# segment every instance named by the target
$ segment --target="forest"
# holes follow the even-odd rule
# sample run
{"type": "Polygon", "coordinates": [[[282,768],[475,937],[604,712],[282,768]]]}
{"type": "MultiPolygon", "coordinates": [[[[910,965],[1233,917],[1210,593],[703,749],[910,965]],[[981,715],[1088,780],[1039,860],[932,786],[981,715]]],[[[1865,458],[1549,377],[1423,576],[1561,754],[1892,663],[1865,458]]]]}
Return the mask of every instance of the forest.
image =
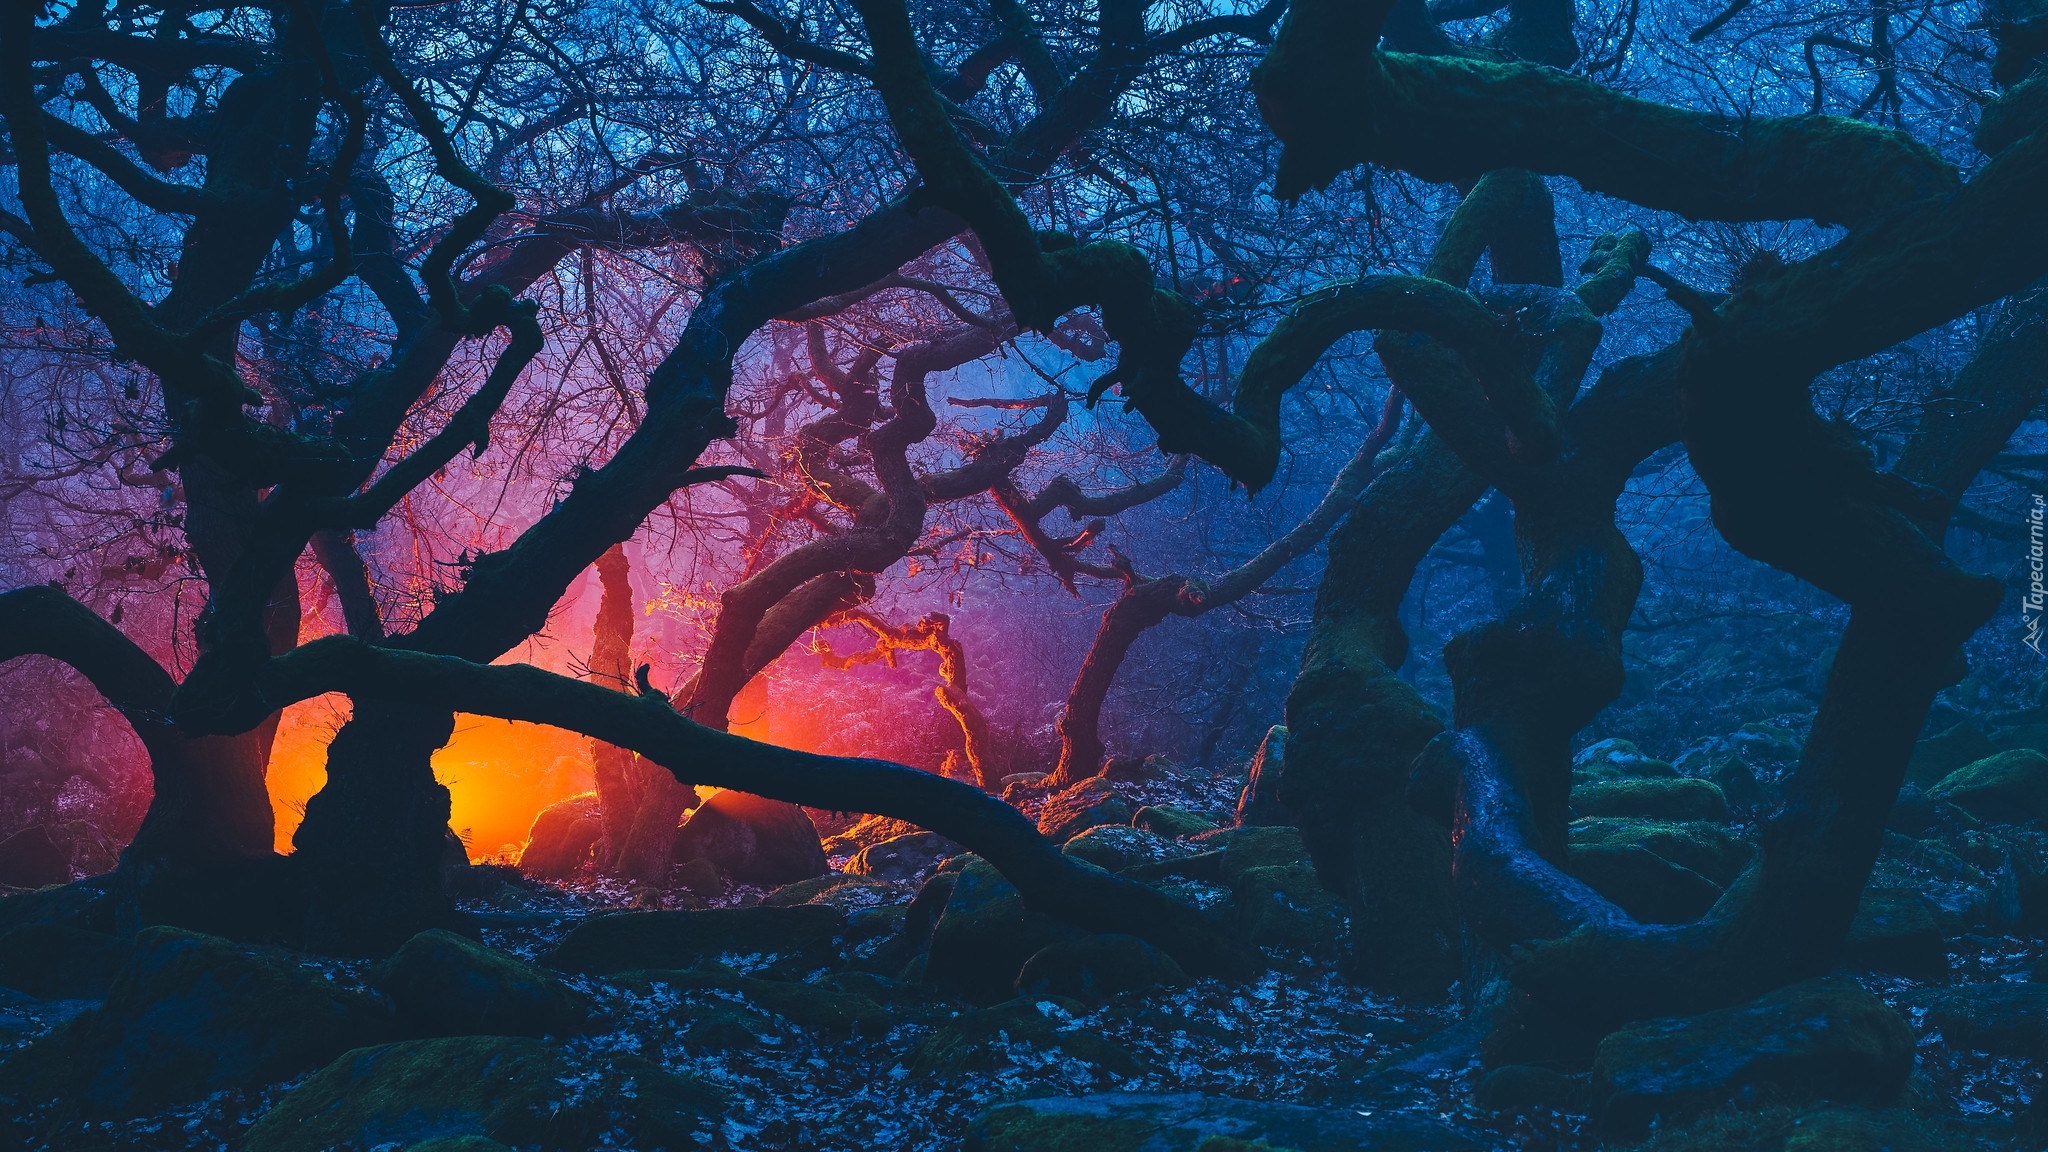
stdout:
{"type": "Polygon", "coordinates": [[[1276,1152],[2038,1152],[2048,1135],[2048,0],[3,0],[0,36],[0,1146],[68,1150],[1276,1152]]]}

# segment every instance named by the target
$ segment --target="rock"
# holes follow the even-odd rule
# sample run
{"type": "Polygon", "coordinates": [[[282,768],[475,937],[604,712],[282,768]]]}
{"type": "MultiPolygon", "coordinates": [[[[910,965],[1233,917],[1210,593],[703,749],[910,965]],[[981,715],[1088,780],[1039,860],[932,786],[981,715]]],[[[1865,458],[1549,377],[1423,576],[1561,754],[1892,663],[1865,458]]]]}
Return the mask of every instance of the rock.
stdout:
{"type": "Polygon", "coordinates": [[[1182,968],[1169,956],[1137,937],[1123,934],[1098,934],[1052,944],[1027,959],[1016,980],[1016,994],[1025,997],[1055,994],[1087,1002],[1100,1001],[1118,993],[1139,991],[1162,985],[1175,986],[1187,981],[1182,968]]]}
{"type": "Polygon", "coordinates": [[[1239,874],[1253,868],[1300,863],[1309,860],[1307,849],[1298,829],[1291,826],[1268,826],[1223,829],[1193,838],[1203,850],[1221,851],[1216,878],[1231,884],[1239,874]]]}
{"type": "Polygon", "coordinates": [[[1021,1045],[1044,1052],[1056,1051],[1124,1078],[1142,1073],[1147,1066],[1125,1048],[1090,1028],[1082,1027],[1078,1018],[1087,1011],[1081,1003],[1049,995],[1014,999],[960,1015],[925,1038],[913,1050],[908,1062],[911,1074],[949,1079],[964,1075],[985,1076],[1012,1063],[1012,1046],[1021,1045]]]}
{"type": "Polygon", "coordinates": [[[577,873],[589,860],[603,833],[598,795],[593,791],[560,800],[542,809],[535,817],[519,860],[520,871],[526,876],[538,879],[564,879],[577,873]]]}
{"type": "Polygon", "coordinates": [[[702,857],[698,857],[674,866],[670,879],[673,884],[705,900],[720,898],[726,894],[728,887],[717,865],[710,860],[702,857]]]}
{"type": "Polygon", "coordinates": [[[1237,921],[1254,944],[1279,947],[1327,959],[1336,958],[1349,918],[1343,901],[1320,885],[1313,867],[1305,862],[1249,868],[1239,872],[1231,884],[1237,921]]]}
{"type": "Polygon", "coordinates": [[[579,1031],[589,1011],[585,999],[541,968],[448,931],[434,929],[415,935],[371,974],[370,982],[391,999],[404,1021],[417,1036],[494,1035],[527,1036],[566,1035],[579,1031]]]}
{"type": "Polygon", "coordinates": [[[472,1136],[519,1148],[579,1152],[603,1146],[679,1149],[696,1146],[697,1131],[724,1105],[719,1091],[636,1056],[608,1053],[587,1064],[544,1042],[528,1038],[478,1036],[412,1041],[350,1051],[284,1097],[246,1133],[246,1152],[318,1152],[325,1149],[415,1146],[427,1140],[472,1136]]]}
{"type": "Polygon", "coordinates": [[[889,839],[863,848],[850,859],[844,869],[847,873],[868,876],[882,880],[910,882],[940,861],[965,851],[960,845],[936,833],[919,831],[889,839]]]}
{"type": "Polygon", "coordinates": [[[819,875],[829,870],[826,856],[814,824],[799,806],[731,790],[716,793],[697,808],[677,834],[673,858],[678,863],[704,857],[735,883],[771,887],[819,875]]]}
{"type": "Polygon", "coordinates": [[[1673,924],[1692,922],[1706,913],[1721,896],[1723,889],[1708,878],[1637,844],[1616,843],[1612,844],[1572,844],[1568,849],[1566,870],[1617,905],[1632,918],[1640,923],[1673,924]]]}
{"type": "Polygon", "coordinates": [[[986,1004],[1011,997],[1025,961],[1049,945],[1082,935],[1072,924],[1025,908],[1024,899],[1003,875],[980,857],[965,857],[967,863],[954,877],[945,909],[932,930],[932,944],[926,955],[926,980],[975,1003],[986,1004]]]}
{"type": "Polygon", "coordinates": [[[1114,782],[1125,783],[1144,783],[1165,779],[1176,766],[1171,759],[1159,754],[1144,756],[1111,756],[1103,765],[1102,776],[1114,782]]]}
{"type": "Polygon", "coordinates": [[[1908,888],[1871,888],[1863,893],[1843,951],[1842,964],[1856,969],[1923,980],[1939,980],[1947,970],[1947,950],[1934,905],[1917,890],[1908,888]]]}
{"type": "Polygon", "coordinates": [[[972,855],[956,876],[943,911],[934,928],[927,955],[926,980],[976,1003],[991,1003],[1011,997],[1022,965],[1046,946],[1082,935],[1079,929],[1040,912],[1028,910],[1019,892],[992,866],[972,855]]]}
{"type": "Polygon", "coordinates": [[[410,1145],[405,1152],[513,1152],[509,1148],[497,1142],[481,1136],[458,1136],[437,1138],[410,1145]]]}
{"type": "Polygon", "coordinates": [[[1945,1116],[1934,1110],[1901,1106],[1879,1109],[1853,1106],[1804,1109],[1744,1106],[1683,1125],[1662,1129],[1637,1152],[1966,1152],[2010,1146],[2009,1136],[1984,1123],[1945,1116]]]}
{"type": "Polygon", "coordinates": [[[762,958],[765,965],[784,959],[807,971],[834,963],[838,957],[836,943],[845,921],[839,910],[815,904],[786,908],[765,907],[620,913],[593,918],[577,925],[541,962],[558,971],[600,975],[637,969],[693,967],[699,959],[717,960],[724,956],[762,958]]]}
{"type": "Polygon", "coordinates": [[[1998,823],[2024,823],[2030,820],[2048,818],[2048,757],[2032,749],[2022,749],[1993,755],[1956,770],[1926,791],[1930,799],[1952,803],[1980,820],[1998,823]]]}
{"type": "Polygon", "coordinates": [[[1748,813],[1768,805],[1769,798],[1748,762],[1739,755],[1718,756],[1702,777],[1719,787],[1731,809],[1748,813]]]}
{"type": "Polygon", "coordinates": [[[1516,1064],[1496,1068],[1487,1073],[1473,1093],[1473,1102],[1482,1109],[1493,1112],[1536,1112],[1543,1111],[1576,1112],[1583,1110],[1586,1087],[1581,1080],[1538,1065],[1516,1064]]]}
{"type": "Polygon", "coordinates": [[[1590,783],[1618,779],[1649,778],[1670,778],[1678,776],[1677,770],[1668,762],[1643,755],[1634,743],[1620,739],[1606,739],[1587,746],[1574,758],[1573,771],[1575,782],[1590,783]]]}
{"type": "Polygon", "coordinates": [[[1593,1067],[1594,1112],[1603,1139],[1628,1142],[1641,1139],[1659,1118],[1679,1119],[1758,1093],[1786,1102],[1813,1100],[1881,1105],[1895,1097],[1912,1071],[1915,1038],[1909,1024],[1881,1001],[1847,978],[1821,978],[1780,989],[1749,1003],[1689,1017],[1637,1022],[1610,1035],[1598,1044],[1593,1067]]]}
{"type": "Polygon", "coordinates": [[[1961,768],[1995,755],[1999,750],[1974,721],[1965,719],[1935,736],[1917,742],[1907,770],[1906,780],[1923,788],[1934,784],[1961,768]]]}
{"type": "Polygon", "coordinates": [[[1369,1116],[1348,1108],[1329,1109],[1239,1099],[1202,1093],[1159,1095],[1110,1090],[1077,1097],[1044,1097],[999,1105],[980,1115],[969,1128],[965,1148],[970,1152],[1194,1152],[1216,1138],[1312,1152],[1476,1152],[1493,1144],[1432,1117],[1411,1112],[1381,1111],[1369,1116]]]}
{"type": "Polygon", "coordinates": [[[1939,1030],[1947,1041],[1957,1048],[1996,1055],[2048,1059],[2048,984],[1999,982],[1935,990],[1923,996],[1926,1009],[1923,1026],[1939,1030]]]}
{"type": "Polygon", "coordinates": [[[1194,849],[1169,838],[1131,826],[1113,825],[1098,825],[1067,841],[1061,850],[1066,854],[1092,863],[1108,871],[1119,872],[1134,865],[1149,864],[1193,854],[1194,849]]]}
{"type": "Polygon", "coordinates": [[[914,895],[906,884],[869,877],[833,873],[780,888],[762,900],[761,907],[793,907],[801,905],[816,905],[834,908],[849,915],[884,905],[900,903],[914,895]]]}
{"type": "Polygon", "coordinates": [[[1274,725],[1264,736],[1250,766],[1247,779],[1237,805],[1238,824],[1245,826],[1286,825],[1293,823],[1281,801],[1281,791],[1288,731],[1284,725],[1274,725]]]}
{"type": "Polygon", "coordinates": [[[1725,824],[1731,817],[1729,806],[1719,787],[1708,780],[1680,778],[1626,779],[1574,786],[1570,794],[1570,805],[1575,814],[1582,817],[1638,817],[1674,821],[1711,821],[1725,824]]]}
{"type": "Polygon", "coordinates": [[[1939,828],[1939,809],[1935,802],[1927,798],[1921,789],[1909,784],[1901,789],[1895,801],[1892,813],[1887,822],[1887,830],[1916,838],[1931,834],[1939,828]]]}
{"type": "Polygon", "coordinates": [[[1217,823],[1197,813],[1176,806],[1159,805],[1142,807],[1132,817],[1131,826],[1174,838],[1190,837],[1215,829],[1217,823]]]}
{"type": "Polygon", "coordinates": [[[0,884],[16,887],[31,888],[65,884],[72,880],[69,854],[52,841],[47,828],[41,825],[31,825],[0,841],[0,884]]]}
{"type": "Polygon", "coordinates": [[[999,781],[999,786],[1006,792],[1011,786],[1036,787],[1043,784],[1050,774],[1046,772],[1022,772],[1002,776],[999,781]]]}
{"type": "Polygon", "coordinates": [[[1110,781],[1096,775],[1047,798],[1039,816],[1038,831],[1058,845],[1090,828],[1102,825],[1128,825],[1132,815],[1131,807],[1110,781]]]}
{"type": "Polygon", "coordinates": [[[138,934],[131,956],[115,977],[105,1003],[25,1051],[20,1059],[33,1065],[42,1085],[87,1117],[112,1118],[143,1115],[227,1089],[254,1089],[316,1069],[349,1049],[394,1039],[398,1024],[388,1004],[378,998],[337,988],[332,981],[280,954],[239,947],[227,941],[170,927],[151,927],[138,934]]]}
{"type": "Polygon", "coordinates": [[[1701,821],[1675,822],[1638,818],[1598,817],[1572,821],[1567,832],[1571,849],[1599,846],[1633,846],[1647,849],[1664,859],[1688,869],[1724,888],[1736,879],[1755,855],[1755,845],[1739,836],[1724,825],[1701,821]]]}
{"type": "Polygon", "coordinates": [[[112,936],[58,924],[40,923],[19,925],[0,934],[0,986],[19,990],[39,999],[101,999],[106,997],[115,975],[131,954],[131,945],[112,936]]]}
{"type": "Polygon", "coordinates": [[[871,815],[862,818],[844,831],[829,837],[822,843],[828,857],[851,856],[868,846],[901,836],[917,834],[925,830],[907,821],[895,818],[871,815]]]}

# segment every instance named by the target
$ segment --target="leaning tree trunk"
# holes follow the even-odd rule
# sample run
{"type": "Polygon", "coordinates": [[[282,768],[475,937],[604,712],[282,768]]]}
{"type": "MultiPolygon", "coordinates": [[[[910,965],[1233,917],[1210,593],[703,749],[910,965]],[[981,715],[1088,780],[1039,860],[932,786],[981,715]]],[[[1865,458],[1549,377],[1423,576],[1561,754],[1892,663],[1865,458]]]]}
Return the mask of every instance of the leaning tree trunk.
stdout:
{"type": "MultiPolygon", "coordinates": [[[[677,782],[673,775],[644,763],[631,751],[594,739],[589,742],[602,827],[597,863],[600,871],[655,883],[666,876],[675,823],[698,800],[695,791],[677,782]]],[[[631,647],[635,616],[630,564],[623,543],[608,549],[595,565],[602,584],[588,673],[593,681],[620,691],[635,691],[631,647]]]]}

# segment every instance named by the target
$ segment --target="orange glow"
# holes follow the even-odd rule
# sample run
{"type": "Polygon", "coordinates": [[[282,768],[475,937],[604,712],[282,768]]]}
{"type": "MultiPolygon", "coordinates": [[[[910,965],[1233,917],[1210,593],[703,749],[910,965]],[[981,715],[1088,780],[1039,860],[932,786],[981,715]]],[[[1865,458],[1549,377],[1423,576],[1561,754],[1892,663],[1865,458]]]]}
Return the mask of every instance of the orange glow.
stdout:
{"type": "MultiPolygon", "coordinates": [[[[466,840],[472,860],[486,858],[523,843],[534,816],[550,802],[593,788],[586,738],[554,728],[459,713],[450,742],[432,756],[436,778],[450,789],[452,804],[451,826],[466,840]]],[[[333,695],[291,706],[282,716],[267,778],[276,816],[276,847],[288,853],[307,799],[325,784],[326,745],[351,712],[345,696],[333,695]]]]}

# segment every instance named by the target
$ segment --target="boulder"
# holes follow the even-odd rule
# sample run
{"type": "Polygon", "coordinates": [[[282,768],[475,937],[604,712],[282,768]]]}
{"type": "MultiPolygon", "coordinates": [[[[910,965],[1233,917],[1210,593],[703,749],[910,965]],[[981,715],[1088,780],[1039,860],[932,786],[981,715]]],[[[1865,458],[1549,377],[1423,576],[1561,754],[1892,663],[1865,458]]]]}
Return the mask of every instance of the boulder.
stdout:
{"type": "Polygon", "coordinates": [[[768,887],[785,884],[823,874],[828,870],[827,858],[814,824],[800,806],[731,790],[716,793],[697,808],[678,832],[672,860],[681,863],[700,858],[710,860],[725,876],[737,883],[768,887]]]}
{"type": "Polygon", "coordinates": [[[1238,1141],[1236,1145],[1322,1152],[1472,1152],[1497,1145],[1483,1133],[1469,1133],[1426,1114],[1377,1110],[1370,1115],[1351,1108],[1322,1108],[1248,1100],[1204,1093],[1158,1094],[1112,1091],[1073,1097],[1044,1097],[999,1105],[977,1117],[969,1129],[965,1145],[968,1152],[1062,1152],[1085,1149],[1094,1152],[1195,1152],[1214,1141],[1238,1141]]]}
{"type": "Polygon", "coordinates": [[[743,958],[764,968],[783,960],[806,971],[833,964],[838,958],[837,939],[844,925],[844,915],[834,908],[808,904],[789,908],[768,907],[616,913],[579,923],[556,948],[541,958],[543,964],[559,971],[596,975],[650,968],[689,968],[702,959],[743,958]]]}
{"type": "Polygon", "coordinates": [[[831,907],[849,915],[883,905],[899,903],[914,895],[908,885],[866,876],[832,873],[779,888],[761,901],[762,907],[793,907],[807,904],[831,907]]]}
{"type": "Polygon", "coordinates": [[[1164,780],[1178,767],[1170,758],[1160,754],[1153,754],[1145,756],[1113,756],[1105,761],[1101,774],[1112,782],[1137,784],[1164,780]]]}
{"type": "Polygon", "coordinates": [[[1755,845],[1732,832],[1727,826],[1704,821],[1676,822],[1638,818],[1598,817],[1573,820],[1568,829],[1570,849],[1634,846],[1646,849],[1664,859],[1695,872],[1722,888],[1731,884],[1755,856],[1755,845]]]}
{"type": "Polygon", "coordinates": [[[1939,1030],[1950,1045],[1959,1049],[2038,1060],[2048,1059],[2048,984],[1999,982],[1941,989],[1925,994],[1923,1026],[1939,1030]]]}
{"type": "Polygon", "coordinates": [[[1591,783],[1617,779],[1650,778],[1669,778],[1678,776],[1677,770],[1668,762],[1644,755],[1633,743],[1622,739],[1605,739],[1589,745],[1574,758],[1573,769],[1574,780],[1581,783],[1591,783]]]}
{"type": "Polygon", "coordinates": [[[598,795],[593,791],[560,800],[542,809],[535,817],[519,859],[519,868],[524,875],[538,879],[564,879],[577,873],[589,860],[603,833],[598,795]]]}
{"type": "Polygon", "coordinates": [[[31,825],[0,841],[0,884],[16,887],[35,888],[68,883],[72,879],[69,853],[53,842],[46,827],[39,825],[31,825]]]}
{"type": "Polygon", "coordinates": [[[1701,777],[1713,783],[1721,789],[1726,800],[1733,810],[1751,812],[1768,805],[1769,798],[1747,760],[1739,755],[1730,754],[1715,758],[1701,777]]]}
{"type": "Polygon", "coordinates": [[[1870,888],[1863,893],[1842,954],[1842,963],[1850,968],[1923,980],[1939,980],[1947,970],[1947,950],[1935,907],[1919,890],[1908,888],[1870,888]]]}
{"type": "Polygon", "coordinates": [[[1954,771],[1926,791],[1930,799],[1950,802],[1981,821],[2000,823],[2024,823],[2031,820],[2048,818],[2048,757],[2032,749],[2021,749],[1992,755],[1954,771]]]}
{"type": "Polygon", "coordinates": [[[1043,913],[1027,909],[1020,894],[996,869],[978,857],[970,856],[955,877],[942,912],[933,930],[925,966],[927,980],[950,992],[976,1002],[991,1003],[1013,996],[1019,973],[1028,959],[1050,945],[1082,935],[1079,929],[1043,913]]]}
{"type": "Polygon", "coordinates": [[[131,945],[110,935],[52,923],[34,923],[17,926],[0,933],[0,986],[18,990],[40,999],[102,999],[107,995],[115,975],[130,956],[131,945]]]}
{"type": "Polygon", "coordinates": [[[1907,781],[1923,788],[1934,784],[1961,768],[1995,755],[1999,750],[1984,733],[1974,720],[1966,719],[1944,730],[1938,735],[1919,741],[1916,745],[1907,770],[1907,781]]]}
{"type": "Polygon", "coordinates": [[[1161,835],[1175,838],[1190,837],[1215,829],[1217,825],[1214,821],[1187,809],[1166,805],[1140,807],[1132,817],[1131,826],[1161,835]]]}
{"type": "Polygon", "coordinates": [[[255,1089],[316,1069],[349,1049],[395,1038],[398,1024],[388,1004],[376,997],[340,989],[323,972],[302,966],[282,954],[240,947],[227,941],[170,927],[151,927],[137,935],[132,955],[114,978],[105,1003],[23,1052],[20,1058],[35,1068],[42,1087],[88,1117],[112,1118],[144,1115],[225,1089],[255,1089]]]}
{"type": "Polygon", "coordinates": [[[1040,813],[1037,830],[1058,845],[1090,828],[1102,825],[1129,825],[1133,810],[1110,781],[1098,776],[1082,781],[1063,791],[1048,797],[1040,813]]]}
{"type": "Polygon", "coordinates": [[[1305,862],[1248,868],[1236,874],[1231,884],[1237,921],[1253,944],[1279,947],[1326,959],[1336,959],[1348,921],[1348,911],[1343,901],[1320,884],[1313,867],[1305,862]]]}
{"type": "Polygon", "coordinates": [[[1146,1071],[1146,1064],[1121,1045],[1080,1022],[1087,1009],[1081,1003],[1051,995],[1008,1000],[980,1010],[964,1013],[927,1036],[913,1049],[908,1064],[913,1075],[949,1079],[962,1076],[984,1077],[1013,1063],[1015,1047],[1022,1046],[1047,1054],[1056,1052],[1126,1078],[1146,1071]]]}
{"type": "Polygon", "coordinates": [[[1016,993],[1024,998],[1053,994],[1087,1002],[1099,1001],[1116,994],[1185,983],[1185,973],[1172,958],[1138,937],[1122,934],[1098,934],[1052,944],[1027,959],[1017,978],[1016,993]]]}
{"type": "Polygon", "coordinates": [[[867,876],[882,880],[908,882],[946,858],[960,854],[964,850],[960,845],[936,833],[917,831],[863,847],[847,863],[844,870],[850,874],[867,876]]]}
{"type": "Polygon", "coordinates": [[[676,865],[669,878],[673,884],[704,900],[716,899],[724,896],[728,890],[724,877],[715,863],[702,857],[698,857],[676,865]]]}
{"type": "Polygon", "coordinates": [[[1250,826],[1291,824],[1292,820],[1281,802],[1281,794],[1288,730],[1284,725],[1274,725],[1264,736],[1252,761],[1237,806],[1237,817],[1239,825],[1250,826]]]}
{"type": "Polygon", "coordinates": [[[1578,1112],[1584,1110],[1586,1090],[1583,1080],[1538,1065],[1514,1064],[1491,1069],[1473,1092],[1473,1101],[1479,1108],[1492,1112],[1529,1113],[1545,1111],[1578,1112]]]}
{"type": "Polygon", "coordinates": [[[1195,837],[1194,842],[1206,852],[1220,851],[1215,879],[1231,884],[1239,874],[1253,868],[1300,863],[1309,860],[1309,855],[1299,830],[1291,826],[1266,826],[1222,829],[1195,837]]]}
{"type": "Polygon", "coordinates": [[[1134,827],[1119,825],[1098,825],[1067,841],[1061,850],[1066,854],[1089,862],[1108,871],[1117,872],[1136,865],[1149,864],[1194,854],[1194,849],[1173,839],[1134,827]]]}
{"type": "Polygon", "coordinates": [[[1629,778],[1575,786],[1570,792],[1570,807],[1580,817],[1639,817],[1671,821],[1709,821],[1726,824],[1731,818],[1728,802],[1718,786],[1706,780],[1681,778],[1629,778]]]}
{"type": "Polygon", "coordinates": [[[1643,1138],[1659,1118],[1676,1120],[1759,1094],[1783,1102],[1820,1101],[1882,1105],[1897,1095],[1912,1071],[1915,1037],[1905,1019],[1847,978],[1821,978],[1780,989],[1749,1003],[1689,1017],[1642,1021],[1623,1028],[1600,1041],[1593,1064],[1594,1113],[1603,1139],[1630,1142],[1643,1138]]]}
{"type": "Polygon", "coordinates": [[[1641,923],[1672,924],[1692,922],[1706,913],[1722,895],[1721,885],[1638,844],[1617,843],[1605,844],[1570,845],[1565,870],[1623,909],[1633,919],[1641,923]]]}
{"type": "Polygon", "coordinates": [[[896,818],[870,815],[860,819],[848,828],[825,839],[822,846],[829,857],[852,856],[865,847],[898,837],[921,833],[925,830],[912,823],[896,818]]]}
{"type": "Polygon", "coordinates": [[[337,1148],[416,1147],[429,1140],[479,1136],[510,1147],[580,1152],[597,1147],[694,1148],[700,1130],[724,1105],[719,1091],[636,1056],[612,1053],[577,1059],[542,1041],[517,1037],[475,1036],[403,1042],[349,1051],[282,1098],[246,1133],[245,1152],[317,1152],[337,1148]]]}
{"type": "Polygon", "coordinates": [[[530,1036],[567,1035],[580,1030],[589,1011],[585,999],[542,968],[448,931],[435,929],[416,935],[371,973],[370,982],[389,997],[412,1032],[424,1036],[492,1035],[530,1036]]]}

